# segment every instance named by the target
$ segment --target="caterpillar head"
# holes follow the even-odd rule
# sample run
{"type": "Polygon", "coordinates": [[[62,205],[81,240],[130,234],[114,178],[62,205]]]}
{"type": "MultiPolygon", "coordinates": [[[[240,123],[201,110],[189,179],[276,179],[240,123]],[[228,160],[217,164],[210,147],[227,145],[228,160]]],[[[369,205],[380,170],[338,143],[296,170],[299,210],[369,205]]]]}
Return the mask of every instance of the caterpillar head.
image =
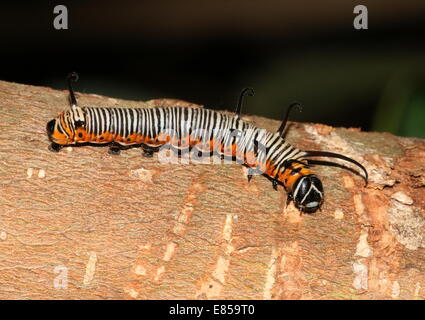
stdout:
{"type": "Polygon", "coordinates": [[[296,207],[300,209],[301,211],[310,213],[315,211],[319,208],[323,201],[323,188],[322,184],[320,180],[317,176],[313,174],[302,176],[294,183],[292,191],[290,195],[294,202],[296,207]]]}
{"type": "Polygon", "coordinates": [[[66,145],[75,143],[76,130],[81,127],[85,127],[86,119],[84,111],[79,107],[74,105],[67,110],[61,113],[60,113],[58,117],[48,122],[46,128],[49,139],[54,143],[61,145],[66,145]]]}

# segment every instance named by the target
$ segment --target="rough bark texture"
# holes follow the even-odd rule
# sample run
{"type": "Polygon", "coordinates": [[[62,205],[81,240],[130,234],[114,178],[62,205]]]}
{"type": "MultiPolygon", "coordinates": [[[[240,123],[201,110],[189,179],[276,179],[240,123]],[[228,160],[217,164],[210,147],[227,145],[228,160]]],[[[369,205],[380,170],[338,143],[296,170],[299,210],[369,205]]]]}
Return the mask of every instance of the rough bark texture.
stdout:
{"type": "MultiPolygon", "coordinates": [[[[366,188],[362,179],[349,171],[334,167],[316,167],[326,191],[323,209],[311,215],[299,213],[292,204],[285,208],[286,195],[280,187],[277,193],[268,180],[258,175],[248,184],[245,170],[241,165],[161,164],[156,157],[144,159],[138,149],[123,151],[120,156],[109,155],[106,148],[67,148],[56,154],[47,149],[49,143],[45,131],[46,123],[67,106],[67,92],[0,81],[0,193],[0,298],[12,299],[33,298],[62,299],[203,299],[207,298],[240,299],[351,299],[386,298],[407,299],[425,298],[425,216],[425,140],[401,138],[385,133],[365,133],[355,129],[333,128],[325,125],[293,123],[287,139],[298,147],[306,149],[320,149],[342,153],[363,163],[370,173],[370,183],[366,188]]],[[[78,94],[80,105],[115,106],[151,106],[184,103],[173,100],[155,100],[146,103],[125,101],[88,94],[78,94]]],[[[245,119],[270,130],[277,129],[277,121],[247,115],[245,119]]]]}

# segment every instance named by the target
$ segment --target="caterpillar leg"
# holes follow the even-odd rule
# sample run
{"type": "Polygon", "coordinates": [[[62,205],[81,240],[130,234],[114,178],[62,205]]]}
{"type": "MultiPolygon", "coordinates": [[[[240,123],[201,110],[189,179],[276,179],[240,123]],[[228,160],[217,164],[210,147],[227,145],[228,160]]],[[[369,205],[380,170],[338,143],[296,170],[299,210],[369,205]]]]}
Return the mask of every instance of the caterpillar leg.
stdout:
{"type": "Polygon", "coordinates": [[[293,199],[292,195],[288,193],[287,196],[285,207],[287,207],[289,204],[293,199]]]}
{"type": "Polygon", "coordinates": [[[108,153],[112,155],[119,155],[121,150],[123,149],[120,145],[116,143],[112,143],[109,148],[108,153]]]}
{"type": "Polygon", "coordinates": [[[143,151],[142,155],[145,157],[150,158],[152,158],[154,153],[159,151],[160,148],[158,147],[153,147],[146,145],[142,145],[141,147],[143,151]]]}
{"type": "Polygon", "coordinates": [[[247,175],[248,183],[250,182],[253,176],[253,175],[258,173],[258,170],[251,168],[249,168],[248,171],[247,175]]]}
{"type": "Polygon", "coordinates": [[[49,145],[48,149],[53,152],[59,152],[63,147],[62,145],[52,142],[51,145],[49,145]]]}
{"type": "Polygon", "coordinates": [[[204,157],[212,155],[210,151],[206,151],[202,149],[201,150],[198,146],[194,146],[191,150],[193,152],[193,156],[198,160],[203,158],[204,157]]]}
{"type": "Polygon", "coordinates": [[[147,158],[152,158],[154,153],[154,151],[150,150],[148,150],[144,149],[142,155],[147,158]]]}
{"type": "Polygon", "coordinates": [[[274,189],[274,190],[278,191],[278,182],[276,180],[272,180],[272,185],[274,189]]]}

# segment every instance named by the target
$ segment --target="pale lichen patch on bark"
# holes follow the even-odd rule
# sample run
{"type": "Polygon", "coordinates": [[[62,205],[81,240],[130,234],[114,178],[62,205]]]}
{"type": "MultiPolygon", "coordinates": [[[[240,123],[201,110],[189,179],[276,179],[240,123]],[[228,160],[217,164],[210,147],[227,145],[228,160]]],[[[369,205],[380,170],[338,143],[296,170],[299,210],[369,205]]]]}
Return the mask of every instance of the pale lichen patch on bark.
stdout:
{"type": "Polygon", "coordinates": [[[334,212],[334,218],[337,220],[342,220],[344,217],[344,212],[343,210],[338,208],[338,210],[337,208],[334,212]]]}
{"type": "Polygon", "coordinates": [[[276,280],[276,274],[278,262],[279,254],[279,249],[274,246],[273,245],[272,249],[270,261],[267,268],[266,279],[263,292],[263,299],[272,299],[272,290],[276,280]]]}
{"type": "Polygon", "coordinates": [[[139,178],[141,182],[146,183],[153,183],[152,179],[152,175],[153,175],[151,170],[149,170],[142,168],[138,168],[140,169],[131,170],[131,174],[139,178]]]}
{"type": "Polygon", "coordinates": [[[200,278],[200,288],[196,292],[194,296],[198,298],[204,296],[209,299],[218,297],[221,293],[224,286],[226,282],[226,276],[229,270],[230,262],[231,255],[235,249],[232,243],[233,218],[233,214],[227,214],[223,228],[222,235],[223,242],[222,247],[222,253],[218,257],[214,269],[210,276],[206,275],[204,280],[200,278]]]}
{"type": "Polygon", "coordinates": [[[46,173],[44,169],[40,169],[38,173],[38,178],[42,179],[43,178],[46,176],[46,173]]]}
{"type": "Polygon", "coordinates": [[[391,200],[391,204],[388,210],[388,214],[391,225],[390,229],[400,243],[410,250],[415,250],[421,247],[425,247],[425,241],[423,236],[423,232],[425,224],[425,221],[423,217],[425,213],[419,209],[411,205],[406,205],[396,200],[391,200]]]}
{"type": "Polygon", "coordinates": [[[400,294],[400,285],[398,281],[394,281],[392,285],[391,296],[394,299],[399,298],[400,294]]]}
{"type": "Polygon", "coordinates": [[[309,297],[308,293],[303,290],[307,285],[307,281],[302,270],[303,265],[302,250],[297,240],[293,242],[282,244],[279,249],[278,267],[276,273],[276,283],[273,289],[273,296],[277,299],[300,299],[309,297]]]}
{"type": "Polygon", "coordinates": [[[356,252],[355,255],[358,256],[366,258],[372,255],[372,250],[369,245],[367,241],[368,233],[367,228],[364,228],[361,233],[360,236],[359,241],[356,248],[356,252]]]}
{"type": "Polygon", "coordinates": [[[96,252],[90,252],[89,254],[89,258],[86,266],[86,270],[83,281],[83,286],[85,286],[86,287],[90,285],[94,277],[94,275],[96,268],[97,256],[96,252]]]}
{"type": "Polygon", "coordinates": [[[5,241],[7,238],[7,233],[5,231],[1,231],[0,234],[0,240],[5,241]]]}
{"type": "Polygon", "coordinates": [[[355,277],[353,281],[353,287],[358,290],[367,290],[368,288],[368,269],[367,265],[363,263],[363,260],[357,260],[357,261],[353,263],[352,268],[353,266],[353,271],[355,275],[355,277]]]}
{"type": "Polygon", "coordinates": [[[412,205],[414,202],[412,198],[410,197],[405,193],[401,191],[399,191],[391,195],[391,198],[398,201],[399,203],[407,205],[412,205]]]}

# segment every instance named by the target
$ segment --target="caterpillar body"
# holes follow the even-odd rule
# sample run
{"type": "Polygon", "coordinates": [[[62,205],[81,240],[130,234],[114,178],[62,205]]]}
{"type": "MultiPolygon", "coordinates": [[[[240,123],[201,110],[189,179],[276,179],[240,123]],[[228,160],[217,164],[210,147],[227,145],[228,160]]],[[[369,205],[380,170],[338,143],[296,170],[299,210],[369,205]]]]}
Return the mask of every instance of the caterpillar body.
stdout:
{"type": "Polygon", "coordinates": [[[286,123],[290,110],[299,104],[291,104],[278,131],[274,133],[259,128],[239,118],[243,98],[247,93],[253,95],[252,89],[247,88],[241,94],[235,115],[230,115],[207,109],[187,107],[126,108],[94,107],[81,107],[77,105],[71,82],[79,79],[75,73],[71,73],[68,77],[71,104],[69,108],[47,123],[47,133],[51,143],[49,150],[58,151],[65,145],[101,144],[110,146],[110,153],[117,154],[123,149],[131,147],[141,147],[146,156],[151,156],[165,145],[181,154],[195,149],[201,154],[217,154],[224,158],[233,160],[248,167],[248,182],[254,174],[261,174],[269,178],[277,191],[277,185],[283,185],[288,195],[288,201],[293,200],[297,208],[304,212],[315,212],[321,205],[324,198],[323,186],[319,178],[310,169],[307,158],[319,156],[333,157],[345,160],[355,164],[363,170],[366,182],[368,177],[366,169],[358,162],[345,156],[331,152],[299,150],[285,141],[284,134],[286,123]]]}

